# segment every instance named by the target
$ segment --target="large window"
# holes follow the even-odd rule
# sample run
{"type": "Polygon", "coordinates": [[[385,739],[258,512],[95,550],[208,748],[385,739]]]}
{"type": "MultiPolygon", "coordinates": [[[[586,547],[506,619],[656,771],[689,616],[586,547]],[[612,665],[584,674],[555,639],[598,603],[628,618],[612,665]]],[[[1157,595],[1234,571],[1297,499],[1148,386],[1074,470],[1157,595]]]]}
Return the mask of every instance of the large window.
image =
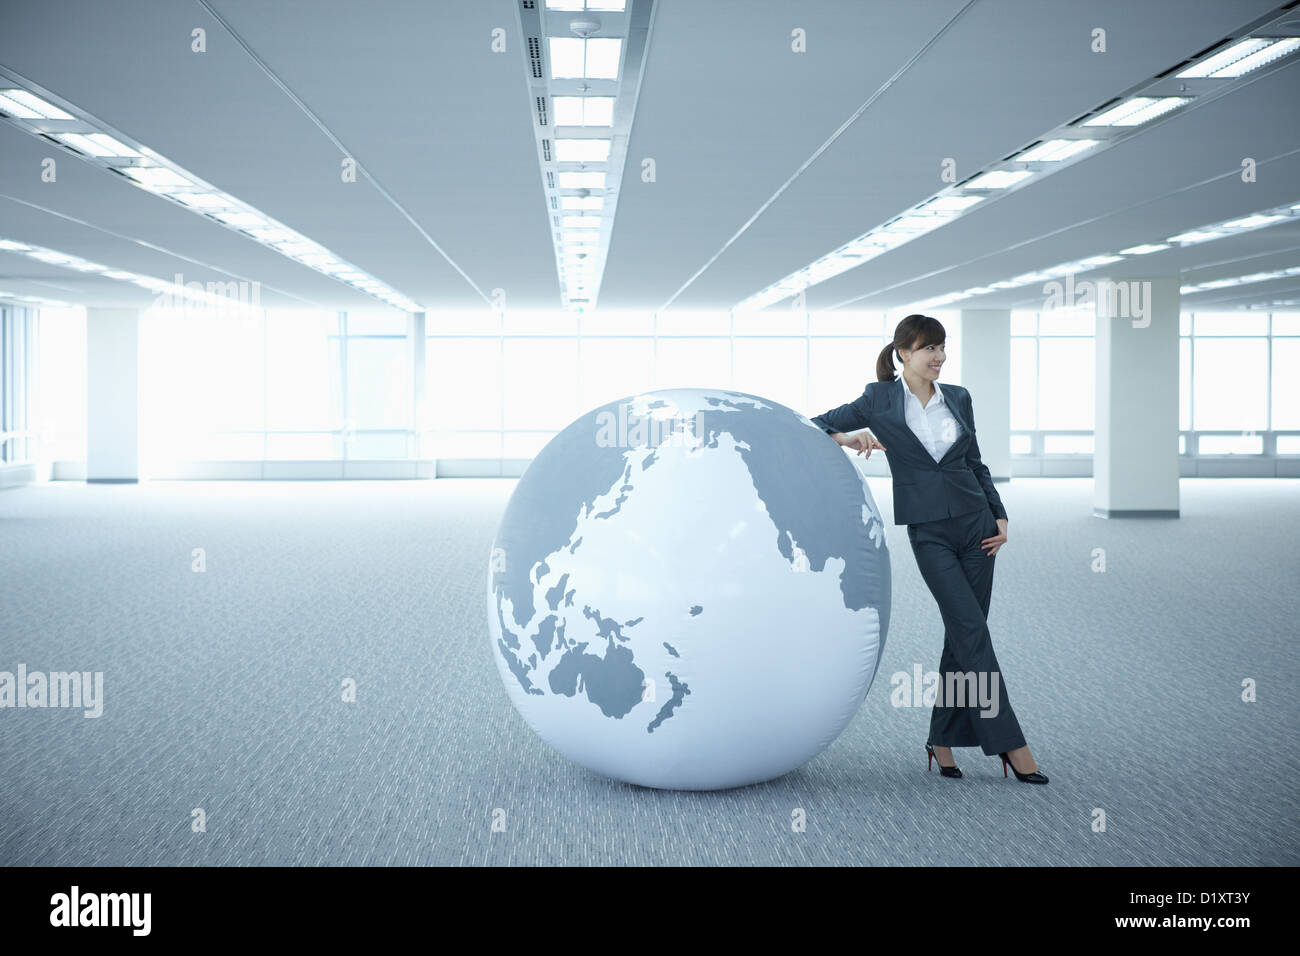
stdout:
{"type": "Polygon", "coordinates": [[[1071,309],[1038,313],[1017,311],[1011,313],[1011,420],[1013,454],[1091,454],[1093,450],[1095,358],[1094,349],[1095,318],[1091,310],[1071,309]]]}
{"type": "Polygon", "coordinates": [[[1180,392],[1180,447],[1184,454],[1207,455],[1267,455],[1300,453],[1300,434],[1285,434],[1300,431],[1300,393],[1288,362],[1300,355],[1300,314],[1294,313],[1198,313],[1181,316],[1180,354],[1183,376],[1180,392]]]}
{"type": "MultiPolygon", "coordinates": [[[[624,396],[658,388],[698,386],[737,389],[770,398],[811,417],[855,399],[875,376],[875,361],[898,317],[878,312],[780,313],[744,316],[725,312],[428,314],[423,324],[424,363],[416,370],[418,320],[400,315],[365,315],[301,310],[225,312],[150,310],[142,314],[140,341],[141,474],[162,475],[183,461],[207,460],[506,459],[532,457],[554,434],[583,412],[624,396]]],[[[1286,373],[1300,361],[1300,313],[1185,313],[1180,326],[1180,446],[1186,455],[1300,455],[1300,377],[1286,373]]],[[[1089,456],[1093,450],[1095,320],[1090,310],[1011,313],[1011,422],[1013,455],[1089,456]]],[[[39,313],[35,351],[23,346],[37,370],[33,403],[20,409],[15,375],[6,375],[8,432],[38,433],[45,458],[85,460],[85,313],[82,309],[44,310],[39,313]]],[[[936,313],[950,332],[944,381],[961,381],[959,313],[936,313]]],[[[12,309],[5,343],[12,364],[27,332],[12,309]]],[[[12,433],[2,447],[10,463],[31,452],[12,433]]]]}
{"type": "Polygon", "coordinates": [[[42,308],[38,316],[38,357],[36,383],[36,426],[40,436],[41,457],[46,461],[63,461],[84,462],[86,458],[87,395],[86,390],[86,310],[80,307],[42,308]]]}
{"type": "Polygon", "coordinates": [[[351,459],[403,459],[409,457],[412,422],[412,378],[408,330],[409,320],[404,316],[364,316],[346,314],[340,316],[340,331],[336,342],[345,350],[347,383],[342,411],[344,418],[344,457],[351,459]]]}
{"type": "Polygon", "coordinates": [[[151,309],[141,314],[140,357],[141,472],[145,475],[167,474],[186,461],[404,459],[412,454],[412,381],[407,317],[373,316],[302,310],[255,310],[151,309]]]}
{"type": "MultiPolygon", "coordinates": [[[[1300,454],[1300,434],[1300,378],[1280,373],[1300,358],[1300,313],[1184,313],[1180,316],[1179,447],[1184,455],[1300,454]]],[[[1012,452],[1021,455],[1068,455],[1093,453],[1094,413],[1094,319],[1091,310],[1072,310],[1053,313],[1011,312],[1011,360],[1012,452]]]]}
{"type": "Polygon", "coordinates": [[[36,314],[32,309],[0,305],[0,465],[27,463],[34,459],[36,446],[30,384],[35,374],[37,346],[36,314]]]}
{"type": "MultiPolygon", "coordinates": [[[[526,458],[535,455],[555,433],[585,411],[638,392],[673,387],[707,387],[733,389],[765,397],[811,417],[855,399],[876,376],[874,363],[885,341],[886,319],[884,313],[783,313],[743,315],[724,312],[670,313],[538,313],[472,318],[431,313],[427,316],[425,403],[422,410],[422,454],[444,458],[526,458]]],[[[949,331],[947,379],[959,380],[956,313],[940,316],[949,331]]]]}
{"type": "Polygon", "coordinates": [[[273,460],[294,459],[332,459],[342,455],[341,421],[342,409],[338,317],[335,313],[289,310],[269,310],[266,315],[265,342],[266,365],[270,371],[266,383],[266,457],[273,460]]]}

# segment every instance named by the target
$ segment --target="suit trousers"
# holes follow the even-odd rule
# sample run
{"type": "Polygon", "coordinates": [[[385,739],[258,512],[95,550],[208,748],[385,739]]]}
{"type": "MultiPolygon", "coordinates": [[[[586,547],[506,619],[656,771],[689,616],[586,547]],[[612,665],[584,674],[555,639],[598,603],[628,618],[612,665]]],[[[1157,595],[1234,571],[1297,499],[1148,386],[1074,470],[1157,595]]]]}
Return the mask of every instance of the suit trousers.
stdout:
{"type": "Polygon", "coordinates": [[[996,557],[980,546],[981,540],[999,533],[996,519],[989,509],[907,526],[909,539],[922,576],[938,604],[946,631],[940,665],[941,684],[932,713],[929,744],[950,747],[980,746],[987,756],[1025,746],[1024,736],[1009,701],[987,625],[996,557]]]}

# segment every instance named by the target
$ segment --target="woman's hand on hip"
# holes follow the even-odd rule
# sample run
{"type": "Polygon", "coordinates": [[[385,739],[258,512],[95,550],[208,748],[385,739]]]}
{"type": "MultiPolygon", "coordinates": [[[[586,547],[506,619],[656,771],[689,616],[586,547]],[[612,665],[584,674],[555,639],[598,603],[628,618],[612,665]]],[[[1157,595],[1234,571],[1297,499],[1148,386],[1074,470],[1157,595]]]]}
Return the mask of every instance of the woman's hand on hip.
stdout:
{"type": "Polygon", "coordinates": [[[994,556],[1000,548],[1007,540],[1007,531],[1008,519],[1002,518],[995,519],[998,529],[998,534],[982,540],[981,547],[990,549],[987,556],[994,556]]]}
{"type": "Polygon", "coordinates": [[[853,434],[841,433],[834,433],[831,437],[839,444],[847,448],[855,449],[858,454],[864,454],[865,458],[869,458],[872,451],[877,448],[885,450],[884,446],[879,443],[867,430],[853,434]]]}

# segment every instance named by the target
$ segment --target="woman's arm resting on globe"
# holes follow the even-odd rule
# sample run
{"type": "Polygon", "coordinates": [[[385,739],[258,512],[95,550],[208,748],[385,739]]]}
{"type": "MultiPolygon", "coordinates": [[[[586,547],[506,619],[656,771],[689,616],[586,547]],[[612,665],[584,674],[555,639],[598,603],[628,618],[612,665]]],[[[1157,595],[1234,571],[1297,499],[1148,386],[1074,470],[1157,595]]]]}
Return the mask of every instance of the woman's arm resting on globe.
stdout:
{"type": "Polygon", "coordinates": [[[865,454],[866,459],[870,457],[871,451],[878,448],[884,451],[884,448],[868,430],[856,434],[832,433],[831,437],[840,445],[849,448],[855,449],[858,454],[865,454]]]}
{"type": "Polygon", "coordinates": [[[839,445],[856,449],[859,454],[864,454],[869,458],[871,451],[876,448],[885,449],[870,433],[851,435],[847,433],[866,429],[870,424],[872,408],[869,389],[864,389],[863,394],[853,401],[826,412],[812,419],[813,423],[827,432],[839,445]]]}

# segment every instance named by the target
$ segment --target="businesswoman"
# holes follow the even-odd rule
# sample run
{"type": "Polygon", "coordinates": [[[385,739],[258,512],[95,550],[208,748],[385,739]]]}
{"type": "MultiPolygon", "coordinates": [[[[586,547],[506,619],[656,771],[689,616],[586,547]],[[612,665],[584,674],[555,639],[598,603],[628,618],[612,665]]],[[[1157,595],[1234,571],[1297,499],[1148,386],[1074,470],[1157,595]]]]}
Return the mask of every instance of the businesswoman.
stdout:
{"type": "Polygon", "coordinates": [[[950,748],[980,746],[986,755],[1000,755],[1005,776],[1009,764],[1019,781],[1046,785],[1048,778],[1038,770],[1009,702],[987,626],[995,556],[1007,539],[1007,515],[978,449],[970,394],[964,387],[936,382],[945,359],[945,331],[938,319],[913,313],[902,320],[877,360],[877,377],[856,400],[811,419],[838,443],[868,457],[874,448],[885,452],[893,478],[895,523],[907,525],[909,539],[922,576],[939,606],[946,630],[940,668],[942,683],[932,714],[926,750],[929,760],[938,760],[943,777],[961,777],[950,748]],[[975,700],[965,701],[953,693],[957,683],[982,690],[975,700]],[[894,354],[902,361],[901,377],[895,379],[894,354]],[[995,709],[987,699],[994,692],[999,700],[995,709]]]}

